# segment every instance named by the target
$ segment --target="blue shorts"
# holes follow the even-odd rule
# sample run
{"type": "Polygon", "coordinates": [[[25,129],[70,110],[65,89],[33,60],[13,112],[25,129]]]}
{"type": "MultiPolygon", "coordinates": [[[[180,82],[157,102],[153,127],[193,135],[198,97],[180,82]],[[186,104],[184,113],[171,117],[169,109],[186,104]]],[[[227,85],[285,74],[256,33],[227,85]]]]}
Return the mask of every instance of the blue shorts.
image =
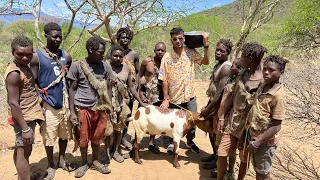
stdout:
{"type": "MultiPolygon", "coordinates": [[[[14,128],[15,136],[16,136],[15,143],[16,147],[17,147],[27,146],[29,144],[24,144],[22,136],[22,130],[19,124],[15,124],[11,126],[14,128]]],[[[33,131],[33,132],[35,131],[36,121],[29,121],[31,122],[27,122],[28,127],[30,127],[33,131]]],[[[31,142],[32,142],[33,145],[34,141],[34,134],[31,142]]]]}

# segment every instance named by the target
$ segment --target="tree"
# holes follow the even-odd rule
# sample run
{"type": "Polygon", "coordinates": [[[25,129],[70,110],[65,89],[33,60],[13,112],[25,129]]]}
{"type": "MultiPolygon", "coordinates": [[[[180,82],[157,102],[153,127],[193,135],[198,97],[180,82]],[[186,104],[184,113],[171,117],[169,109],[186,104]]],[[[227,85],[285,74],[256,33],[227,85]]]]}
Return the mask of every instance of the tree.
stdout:
{"type": "MultiPolygon", "coordinates": [[[[146,29],[149,29],[155,27],[167,26],[171,22],[185,15],[191,8],[184,6],[184,3],[175,3],[169,4],[170,1],[163,2],[162,0],[84,0],[80,1],[72,0],[63,0],[67,8],[71,13],[71,18],[67,32],[64,34],[65,42],[68,37],[73,27],[74,22],[77,17],[79,22],[84,22],[82,26],[82,32],[87,28],[89,24],[98,23],[97,25],[89,29],[88,32],[93,35],[99,34],[103,28],[106,30],[106,35],[100,35],[108,42],[112,44],[116,44],[116,31],[124,26],[130,27],[134,32],[136,34],[146,29]],[[176,8],[171,8],[174,4],[176,8]]],[[[42,0],[34,0],[28,5],[26,0],[7,0],[2,3],[0,10],[1,10],[0,15],[13,14],[19,15],[26,14],[32,14],[35,19],[35,30],[37,33],[37,38],[42,45],[38,25],[39,27],[39,22],[42,0]],[[17,7],[24,10],[20,11],[16,11],[14,7],[17,7]]],[[[74,41],[74,45],[71,48],[78,42],[81,36],[74,41]]],[[[187,2],[192,4],[191,0],[187,2]]]]}
{"type": "Polygon", "coordinates": [[[26,0],[22,1],[18,0],[4,0],[1,5],[0,10],[0,15],[8,15],[12,14],[19,15],[28,14],[32,14],[34,18],[34,25],[37,39],[40,45],[43,45],[39,31],[39,21],[42,4],[42,0],[33,0],[31,4],[28,4],[26,0]]]}
{"type": "Polygon", "coordinates": [[[297,0],[294,4],[293,9],[291,13],[286,19],[283,27],[281,31],[282,38],[282,42],[285,43],[285,46],[307,50],[316,48],[320,48],[320,4],[319,0],[297,0]]]}
{"type": "Polygon", "coordinates": [[[271,20],[273,16],[273,11],[275,7],[279,4],[280,0],[274,0],[270,1],[266,0],[254,0],[256,1],[251,0],[247,1],[248,0],[242,0],[241,2],[239,1],[236,3],[241,3],[242,11],[242,21],[243,21],[240,33],[240,38],[236,41],[234,49],[232,56],[234,59],[239,57],[239,54],[241,50],[241,48],[246,41],[246,40],[250,33],[256,30],[271,20]]]}

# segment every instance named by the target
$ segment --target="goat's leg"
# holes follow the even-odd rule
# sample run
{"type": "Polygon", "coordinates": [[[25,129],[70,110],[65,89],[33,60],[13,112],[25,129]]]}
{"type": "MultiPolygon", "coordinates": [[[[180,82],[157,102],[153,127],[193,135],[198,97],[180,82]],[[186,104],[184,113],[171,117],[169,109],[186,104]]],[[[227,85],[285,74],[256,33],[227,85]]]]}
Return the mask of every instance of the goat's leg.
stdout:
{"type": "Polygon", "coordinates": [[[134,147],[135,161],[135,163],[142,164],[142,162],[139,156],[139,151],[140,143],[142,139],[141,139],[139,135],[138,137],[136,132],[135,134],[134,147]],[[139,140],[138,138],[139,136],[139,140]]]}
{"type": "Polygon", "coordinates": [[[180,168],[180,165],[178,159],[178,155],[180,140],[180,138],[174,138],[174,143],[173,141],[174,147],[174,167],[178,169],[180,168]]]}

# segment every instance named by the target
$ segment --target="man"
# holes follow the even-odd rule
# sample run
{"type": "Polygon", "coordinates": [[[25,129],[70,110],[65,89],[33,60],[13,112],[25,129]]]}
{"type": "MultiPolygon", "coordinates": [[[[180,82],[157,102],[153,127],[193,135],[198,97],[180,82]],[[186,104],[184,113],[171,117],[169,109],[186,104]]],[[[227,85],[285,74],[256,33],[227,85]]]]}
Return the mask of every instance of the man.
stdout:
{"type": "MultiPolygon", "coordinates": [[[[224,39],[220,39],[217,43],[215,53],[215,58],[218,63],[214,66],[210,84],[207,93],[209,96],[209,101],[207,105],[201,111],[201,117],[211,118],[210,119],[214,118],[214,121],[217,121],[217,115],[218,109],[225,85],[227,84],[227,79],[229,76],[230,69],[232,64],[228,59],[230,53],[233,45],[230,40],[224,39]],[[215,92],[211,92],[213,88],[215,92]]],[[[216,154],[217,148],[215,144],[216,138],[216,132],[210,132],[209,135],[210,140],[213,150],[213,154],[209,156],[202,158],[201,161],[206,162],[203,166],[203,168],[208,169],[212,169],[216,168],[216,162],[217,156],[216,154]]]]}
{"type": "Polygon", "coordinates": [[[59,159],[57,165],[65,170],[70,171],[70,167],[65,160],[65,153],[67,145],[67,141],[70,136],[70,124],[68,120],[69,113],[67,87],[65,78],[66,72],[66,67],[71,65],[72,59],[68,53],[58,48],[62,41],[62,35],[61,28],[58,24],[50,22],[46,24],[44,28],[44,35],[46,39],[46,45],[38,50],[34,54],[30,65],[37,84],[40,90],[40,96],[42,99],[42,105],[45,115],[45,121],[41,126],[41,132],[48,160],[48,166],[46,179],[53,179],[55,175],[55,168],[53,158],[53,148],[55,140],[59,137],[59,159]]]}
{"type": "Polygon", "coordinates": [[[91,141],[92,153],[92,166],[98,171],[103,174],[107,174],[111,172],[108,167],[102,164],[98,161],[100,144],[103,142],[105,129],[107,123],[108,113],[112,112],[111,108],[112,108],[110,100],[111,94],[111,87],[109,87],[105,81],[109,82],[113,79],[112,71],[109,65],[103,61],[106,43],[101,37],[93,36],[87,40],[86,47],[88,55],[85,59],[74,62],[70,68],[70,70],[67,75],[70,81],[71,86],[70,89],[70,108],[71,112],[70,121],[75,125],[80,125],[80,148],[82,160],[82,165],[76,170],[75,177],[78,178],[83,177],[89,167],[87,158],[88,154],[88,146],[89,140],[91,141]],[[107,93],[103,92],[107,90],[107,93]]]}
{"type": "MultiPolygon", "coordinates": [[[[162,102],[163,98],[162,85],[162,81],[158,79],[159,73],[159,69],[161,64],[161,60],[163,57],[166,51],[166,46],[163,42],[159,42],[157,43],[156,43],[154,51],[155,55],[153,58],[149,57],[146,58],[142,61],[140,70],[139,85],[139,93],[140,97],[144,102],[154,104],[152,105],[160,106],[162,102]]],[[[155,146],[154,142],[155,135],[151,135],[150,137],[149,146],[149,150],[154,153],[160,153],[159,148],[155,146]]]]}
{"type": "MultiPolygon", "coordinates": [[[[193,81],[195,74],[195,62],[199,65],[209,65],[209,56],[208,33],[202,33],[203,38],[204,50],[204,57],[202,58],[200,54],[194,49],[189,48],[184,46],[185,37],[183,29],[179,28],[173,28],[170,32],[173,49],[169,51],[163,56],[160,69],[159,75],[159,79],[163,81],[163,88],[164,100],[161,105],[161,109],[166,110],[169,106],[169,102],[174,104],[169,107],[172,108],[181,108],[187,109],[193,112],[197,112],[197,103],[195,95],[195,90],[193,85],[193,81]]],[[[200,150],[193,141],[195,137],[195,127],[188,132],[187,137],[187,144],[191,149],[194,153],[200,153],[200,150]]],[[[173,151],[173,144],[171,143],[168,147],[167,151],[170,153],[173,151]]]]}
{"type": "Polygon", "coordinates": [[[128,94],[131,93],[134,98],[138,101],[141,106],[146,106],[146,104],[141,101],[134,85],[132,81],[130,69],[127,65],[122,62],[125,56],[125,51],[122,46],[117,45],[111,46],[111,55],[110,64],[114,75],[117,82],[117,87],[113,86],[117,89],[112,90],[119,93],[115,94],[114,92],[112,102],[114,109],[120,109],[113,111],[117,113],[115,118],[117,122],[114,122],[114,150],[113,159],[120,163],[122,163],[125,159],[131,157],[127,154],[121,155],[120,150],[120,144],[123,137],[121,133],[124,127],[122,123],[126,121],[131,111],[127,105],[130,100],[128,94]],[[120,108],[117,107],[120,106],[120,108]]]}
{"type": "Polygon", "coordinates": [[[12,54],[14,59],[7,68],[4,77],[8,94],[7,98],[9,107],[9,114],[8,123],[12,126],[16,136],[15,143],[15,147],[13,159],[16,167],[19,179],[24,180],[36,179],[40,176],[35,173],[33,177],[30,177],[29,157],[30,157],[32,150],[32,145],[34,141],[34,135],[36,123],[37,120],[44,120],[44,119],[36,91],[34,81],[31,70],[28,66],[33,57],[33,44],[31,40],[24,36],[19,36],[14,38],[11,44],[12,54]]]}
{"type": "MultiPolygon", "coordinates": [[[[127,65],[129,67],[131,74],[131,79],[135,88],[137,88],[138,84],[138,76],[140,68],[139,65],[139,54],[135,51],[129,48],[129,44],[131,43],[133,36],[133,31],[127,27],[125,28],[121,28],[118,30],[116,35],[118,44],[123,47],[125,51],[125,55],[123,59],[123,63],[127,65]]],[[[127,122],[125,127],[123,131],[122,145],[131,150],[132,149],[132,145],[125,137],[126,133],[127,134],[129,122],[127,122]]],[[[134,100],[133,96],[130,94],[131,99],[129,103],[129,107],[131,111],[132,111],[134,100]]]]}

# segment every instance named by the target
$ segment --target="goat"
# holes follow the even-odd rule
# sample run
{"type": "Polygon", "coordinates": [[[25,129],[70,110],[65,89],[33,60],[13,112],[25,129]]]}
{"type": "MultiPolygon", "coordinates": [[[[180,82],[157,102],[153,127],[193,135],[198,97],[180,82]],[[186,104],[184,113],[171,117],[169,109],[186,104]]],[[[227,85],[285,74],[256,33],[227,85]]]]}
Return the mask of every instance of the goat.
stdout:
{"type": "Polygon", "coordinates": [[[136,163],[142,164],[139,155],[139,147],[144,135],[146,134],[155,135],[166,135],[173,138],[174,146],[174,167],[179,169],[180,165],[178,161],[178,153],[180,140],[187,134],[190,129],[196,125],[201,129],[207,132],[212,132],[212,127],[210,121],[206,119],[200,118],[200,113],[177,109],[168,109],[164,111],[160,110],[160,108],[152,105],[147,106],[138,108],[138,109],[133,116],[129,118],[129,121],[132,121],[135,132],[134,153],[136,163]]]}

